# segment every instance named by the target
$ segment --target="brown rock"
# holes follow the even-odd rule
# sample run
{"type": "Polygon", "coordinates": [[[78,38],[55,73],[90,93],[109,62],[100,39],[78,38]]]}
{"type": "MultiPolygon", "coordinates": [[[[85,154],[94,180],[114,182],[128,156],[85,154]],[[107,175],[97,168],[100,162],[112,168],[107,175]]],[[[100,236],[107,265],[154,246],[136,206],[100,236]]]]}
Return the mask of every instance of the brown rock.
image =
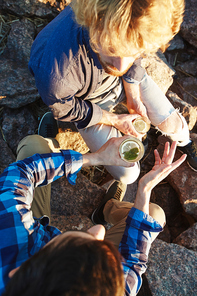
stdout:
{"type": "Polygon", "coordinates": [[[26,19],[25,20],[19,21],[19,20],[12,23],[10,32],[7,39],[7,48],[6,48],[9,53],[9,58],[12,60],[17,61],[21,64],[22,64],[27,67],[30,55],[31,48],[33,41],[35,33],[35,31],[33,23],[26,19]]]}
{"type": "Polygon", "coordinates": [[[180,64],[176,67],[176,70],[180,71],[184,74],[189,74],[188,77],[189,75],[196,76],[197,74],[197,59],[193,59],[195,60],[190,60],[180,64]]]}
{"type": "Polygon", "coordinates": [[[148,281],[149,287],[153,296],[169,296],[173,295],[180,296],[197,296],[197,269],[195,268],[197,265],[197,253],[175,244],[169,244],[158,239],[156,239],[153,243],[150,251],[147,270],[145,274],[148,281]]]}
{"type": "Polygon", "coordinates": [[[177,79],[176,82],[177,92],[183,100],[184,101],[190,104],[195,107],[197,104],[197,78],[193,77],[185,77],[183,78],[177,79]]]}
{"type": "Polygon", "coordinates": [[[194,127],[196,123],[197,117],[197,111],[196,107],[194,107],[188,103],[179,98],[179,96],[175,93],[171,92],[173,91],[168,91],[167,94],[167,96],[170,101],[174,107],[175,108],[179,109],[179,110],[182,114],[186,120],[188,125],[189,130],[192,130],[194,127]]]}
{"type": "Polygon", "coordinates": [[[153,190],[151,197],[151,202],[158,204],[164,211],[166,215],[167,219],[172,216],[175,216],[182,211],[182,208],[179,199],[178,195],[174,189],[164,180],[164,181],[157,185],[153,190]]]}
{"type": "Polygon", "coordinates": [[[27,16],[47,17],[54,18],[58,13],[61,10],[66,6],[69,1],[63,0],[58,1],[52,0],[38,0],[40,1],[34,0],[27,1],[23,0],[19,0],[15,1],[9,0],[1,0],[0,5],[1,3],[1,8],[9,12],[9,13],[21,16],[24,16],[29,17],[27,16]]]}
{"type": "Polygon", "coordinates": [[[8,145],[14,154],[16,154],[16,150],[19,142],[21,140],[26,136],[29,135],[34,134],[37,127],[37,121],[28,109],[27,107],[23,107],[25,108],[16,109],[12,109],[4,108],[2,123],[2,130],[6,141],[8,145]]]}
{"type": "Polygon", "coordinates": [[[35,83],[34,77],[30,73],[28,69],[28,63],[30,55],[30,52],[35,32],[32,22],[26,20],[21,21],[17,21],[12,23],[11,30],[8,36],[7,41],[7,45],[3,53],[0,57],[0,83],[1,87],[0,96],[0,106],[6,106],[12,108],[18,108],[26,105],[33,102],[39,98],[38,92],[35,83]]]}
{"type": "Polygon", "coordinates": [[[165,225],[165,226],[162,232],[161,231],[157,238],[162,240],[163,241],[168,242],[166,243],[170,243],[171,241],[171,235],[168,225],[165,225]]]}
{"type": "Polygon", "coordinates": [[[151,196],[151,202],[152,202],[159,205],[164,211],[166,216],[166,225],[163,232],[159,235],[159,238],[167,242],[170,242],[182,232],[186,230],[190,225],[185,217],[185,213],[184,212],[177,193],[172,187],[165,179],[164,181],[157,185],[153,190],[151,196]]]}
{"type": "Polygon", "coordinates": [[[188,0],[184,3],[186,3],[186,6],[184,14],[184,18],[183,22],[181,26],[181,34],[185,40],[189,41],[188,42],[196,47],[197,47],[197,36],[196,32],[197,20],[197,9],[196,0],[188,0]]]}
{"type": "MultiPolygon", "coordinates": [[[[197,203],[196,176],[196,172],[191,169],[188,165],[186,161],[183,164],[170,174],[167,178],[167,180],[170,184],[175,190],[178,194],[181,203],[186,213],[192,216],[196,219],[197,219],[197,203]]],[[[177,160],[183,154],[177,150],[174,159],[175,160],[177,160]]],[[[161,156],[163,151],[164,147],[161,143],[158,147],[158,150],[160,153],[161,156]]]]}
{"type": "Polygon", "coordinates": [[[169,65],[164,55],[164,54],[159,51],[155,54],[151,54],[146,56],[142,61],[142,65],[146,70],[148,74],[158,85],[165,94],[166,92],[173,82],[173,78],[172,77],[175,73],[175,72],[169,65]]]}
{"type": "Polygon", "coordinates": [[[171,51],[179,49],[184,49],[185,45],[183,38],[178,34],[170,41],[170,44],[168,48],[166,49],[169,51],[171,51]]]}
{"type": "Polygon", "coordinates": [[[60,145],[61,149],[70,149],[74,150],[83,154],[87,153],[89,150],[85,142],[78,131],[72,131],[71,129],[67,129],[65,130],[59,129],[59,132],[56,138],[58,141],[60,145]]]}
{"type": "Polygon", "coordinates": [[[185,247],[188,249],[195,251],[197,251],[197,224],[196,222],[193,226],[182,233],[173,241],[173,243],[184,246],[185,247]]]}
{"type": "Polygon", "coordinates": [[[1,87],[0,94],[0,106],[5,106],[9,108],[18,108],[29,104],[36,101],[40,98],[35,84],[35,80],[28,70],[27,67],[23,67],[18,63],[7,58],[3,58],[3,56],[0,56],[0,83],[1,87]]]}
{"type": "Polygon", "coordinates": [[[0,145],[1,149],[0,158],[0,168],[5,169],[7,166],[15,161],[15,157],[13,153],[9,147],[8,146],[6,142],[3,138],[2,132],[0,132],[0,145]]]}
{"type": "Polygon", "coordinates": [[[87,217],[90,217],[92,212],[96,208],[103,197],[105,192],[103,188],[96,185],[92,183],[85,177],[80,173],[78,173],[78,177],[75,185],[70,185],[65,177],[61,178],[56,181],[52,183],[51,198],[51,208],[53,216],[52,215],[53,219],[51,223],[58,227],[61,231],[77,229],[85,230],[92,225],[91,220],[87,217]],[[60,223],[56,224],[57,220],[60,223]]]}

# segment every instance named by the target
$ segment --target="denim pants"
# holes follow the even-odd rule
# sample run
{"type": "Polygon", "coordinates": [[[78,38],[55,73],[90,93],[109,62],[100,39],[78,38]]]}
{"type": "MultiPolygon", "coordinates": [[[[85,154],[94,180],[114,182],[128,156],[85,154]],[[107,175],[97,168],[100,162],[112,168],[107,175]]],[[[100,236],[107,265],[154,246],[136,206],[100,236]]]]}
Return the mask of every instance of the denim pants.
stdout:
{"type": "MultiPolygon", "coordinates": [[[[145,75],[140,83],[140,91],[141,99],[147,110],[147,113],[152,125],[153,125],[159,130],[157,126],[170,116],[173,112],[177,112],[182,121],[182,129],[180,133],[176,134],[166,134],[170,140],[174,141],[178,141],[178,145],[183,146],[189,143],[189,132],[187,124],[184,118],[173,106],[169,101],[165,95],[157,85],[147,73],[145,75]]],[[[122,135],[115,127],[97,124],[93,126],[83,129],[78,130],[85,141],[91,152],[95,152],[97,150],[106,142],[113,137],[121,137],[122,135]]],[[[135,163],[134,167],[128,168],[113,166],[106,166],[107,171],[112,175],[114,179],[119,180],[126,184],[130,184],[134,182],[138,177],[140,172],[140,167],[139,163],[135,163]]],[[[95,102],[98,105],[103,109],[110,112],[117,104],[124,100],[123,89],[123,85],[120,78],[119,84],[113,91],[109,92],[108,101],[106,94],[103,102],[102,100],[95,102]]],[[[95,99],[92,100],[90,99],[93,104],[95,99]]]]}

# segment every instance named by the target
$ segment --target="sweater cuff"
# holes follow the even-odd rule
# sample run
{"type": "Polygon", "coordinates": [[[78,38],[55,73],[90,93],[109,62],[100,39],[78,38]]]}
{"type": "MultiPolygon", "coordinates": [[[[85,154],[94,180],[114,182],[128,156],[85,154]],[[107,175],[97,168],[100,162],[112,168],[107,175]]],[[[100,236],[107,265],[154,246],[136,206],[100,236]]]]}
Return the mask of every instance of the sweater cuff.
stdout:
{"type": "Polygon", "coordinates": [[[92,115],[90,120],[89,121],[87,125],[85,125],[85,126],[80,123],[81,124],[76,124],[78,129],[82,129],[87,128],[94,125],[98,124],[101,120],[103,115],[102,109],[97,105],[93,103],[92,104],[92,115]]]}

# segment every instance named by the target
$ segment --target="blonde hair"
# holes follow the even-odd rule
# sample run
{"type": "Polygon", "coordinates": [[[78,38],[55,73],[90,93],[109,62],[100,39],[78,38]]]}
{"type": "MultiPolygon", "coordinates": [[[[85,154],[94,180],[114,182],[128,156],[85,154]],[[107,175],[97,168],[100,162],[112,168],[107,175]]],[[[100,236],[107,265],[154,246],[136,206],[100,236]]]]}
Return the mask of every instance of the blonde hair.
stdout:
{"type": "Polygon", "coordinates": [[[111,56],[118,56],[122,57],[132,55],[132,49],[134,48],[144,53],[155,52],[160,48],[164,51],[169,42],[179,30],[183,20],[184,6],[184,0],[73,0],[71,5],[75,13],[76,20],[80,25],[85,27],[88,29],[90,37],[90,43],[96,53],[101,48],[104,53],[111,56]]]}

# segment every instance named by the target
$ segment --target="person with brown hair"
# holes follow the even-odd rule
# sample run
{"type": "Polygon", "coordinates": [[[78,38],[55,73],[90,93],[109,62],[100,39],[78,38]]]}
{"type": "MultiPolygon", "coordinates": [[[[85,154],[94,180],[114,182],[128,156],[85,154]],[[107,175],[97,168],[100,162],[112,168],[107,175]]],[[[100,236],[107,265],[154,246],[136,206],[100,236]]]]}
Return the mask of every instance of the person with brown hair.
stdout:
{"type": "Polygon", "coordinates": [[[111,296],[136,295],[140,288],[142,282],[141,275],[145,272],[148,255],[152,242],[157,236],[165,224],[165,215],[162,209],[155,204],[149,202],[152,189],[185,160],[186,154],[173,163],[173,159],[176,148],[176,142],[172,143],[171,148],[166,144],[162,159],[155,149],[155,165],[151,171],[141,178],[134,204],[122,201],[125,193],[125,186],[116,180],[106,193],[98,208],[93,212],[92,221],[100,224],[90,227],[87,232],[79,231],[69,231],[62,233],[56,228],[49,225],[50,207],[51,182],[65,175],[71,184],[75,185],[77,174],[82,166],[96,165],[101,164],[131,166],[120,158],[118,148],[122,138],[112,138],[96,152],[83,155],[77,152],[69,150],[62,150],[53,154],[53,149],[58,149],[58,142],[52,137],[44,139],[39,131],[39,135],[28,136],[19,143],[17,151],[17,161],[9,166],[0,177],[0,235],[1,239],[0,250],[0,294],[4,296],[23,296],[28,295],[63,296],[111,296]],[[108,222],[114,225],[106,232],[103,225],[108,222]]]}
{"type": "MultiPolygon", "coordinates": [[[[105,0],[74,0],[38,34],[32,46],[29,64],[30,72],[34,75],[39,94],[44,102],[48,105],[56,120],[74,122],[86,143],[92,152],[97,151],[110,137],[120,137],[124,134],[134,136],[141,139],[143,135],[139,134],[133,127],[132,122],[136,117],[144,116],[163,134],[167,135],[170,141],[177,141],[179,150],[187,154],[187,160],[192,170],[197,170],[197,148],[194,142],[190,140],[189,130],[186,121],[179,111],[175,109],[164,94],[141,65],[141,60],[145,54],[165,49],[170,41],[178,32],[183,19],[184,7],[184,0],[105,0]],[[129,114],[116,114],[112,112],[115,106],[125,100],[129,114]]],[[[126,184],[132,183],[139,177],[140,167],[138,162],[133,167],[129,168],[106,166],[107,171],[116,179],[126,184]]]]}

